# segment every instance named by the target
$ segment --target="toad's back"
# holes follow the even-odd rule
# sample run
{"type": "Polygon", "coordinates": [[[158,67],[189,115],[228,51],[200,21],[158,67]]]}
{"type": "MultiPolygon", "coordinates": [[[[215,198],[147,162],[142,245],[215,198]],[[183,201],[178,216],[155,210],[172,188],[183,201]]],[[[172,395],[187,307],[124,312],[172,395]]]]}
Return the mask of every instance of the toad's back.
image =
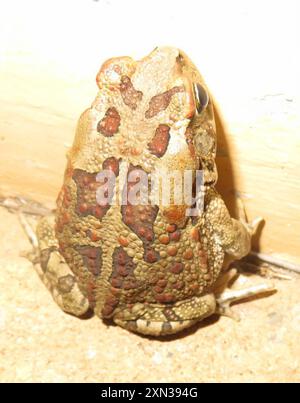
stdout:
{"type": "MultiPolygon", "coordinates": [[[[73,146],[69,154],[64,183],[58,199],[56,231],[60,251],[76,277],[80,289],[100,317],[111,317],[119,309],[137,304],[162,304],[169,305],[201,294],[218,276],[223,260],[223,252],[214,241],[210,228],[205,225],[205,214],[192,219],[186,216],[187,205],[171,203],[168,207],[158,203],[119,205],[116,200],[128,194],[123,187],[124,179],[138,171],[147,177],[154,172],[179,171],[203,169],[206,181],[214,182],[215,133],[212,109],[210,104],[198,120],[196,129],[205,132],[208,140],[202,144],[203,148],[201,156],[194,138],[195,114],[197,103],[193,87],[194,82],[204,84],[200,75],[184,54],[173,48],[160,48],[155,50],[146,58],[137,62],[128,57],[111,59],[103,65],[96,79],[100,90],[92,106],[84,112],[80,118],[73,146]],[[104,180],[97,175],[109,171],[117,177],[112,192],[103,203],[97,197],[99,189],[105,185],[104,180]]],[[[134,184],[129,179],[128,192],[134,184]]]]}

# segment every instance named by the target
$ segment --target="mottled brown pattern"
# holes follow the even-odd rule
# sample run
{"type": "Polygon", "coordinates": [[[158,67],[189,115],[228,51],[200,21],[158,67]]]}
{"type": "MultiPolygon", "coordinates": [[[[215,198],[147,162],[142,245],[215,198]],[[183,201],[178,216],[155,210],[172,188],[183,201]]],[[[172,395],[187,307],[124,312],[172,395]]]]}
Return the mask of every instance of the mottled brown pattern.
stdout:
{"type": "Polygon", "coordinates": [[[172,233],[175,231],[176,231],[177,227],[177,225],[175,224],[167,224],[166,229],[167,232],[172,233]]]}
{"type": "Polygon", "coordinates": [[[187,260],[191,260],[193,257],[194,256],[193,251],[191,248],[188,248],[188,249],[184,251],[183,256],[183,258],[187,260]]]}
{"type": "Polygon", "coordinates": [[[121,79],[120,90],[122,97],[124,103],[132,109],[135,110],[137,107],[138,102],[142,99],[143,94],[142,92],[135,89],[132,83],[130,78],[127,76],[122,76],[121,79]]]}
{"type": "Polygon", "coordinates": [[[94,309],[96,305],[96,284],[94,279],[93,278],[89,280],[88,279],[86,286],[86,296],[89,302],[89,304],[90,308],[94,309]]]}
{"type": "Polygon", "coordinates": [[[106,111],[105,115],[102,120],[98,122],[97,129],[97,131],[107,137],[110,137],[117,133],[119,128],[121,119],[119,114],[116,108],[115,107],[111,107],[106,111]]]}
{"type": "Polygon", "coordinates": [[[105,186],[103,182],[97,182],[96,179],[97,173],[89,173],[85,171],[78,169],[74,170],[73,178],[76,183],[77,187],[77,195],[76,212],[78,215],[85,216],[92,215],[101,220],[110,207],[108,201],[101,206],[97,204],[96,195],[99,186],[105,186]]]}
{"type": "Polygon", "coordinates": [[[176,231],[170,234],[169,236],[171,241],[176,242],[178,242],[180,240],[181,236],[181,232],[178,230],[176,230],[176,231]]]}
{"type": "Polygon", "coordinates": [[[157,294],[156,293],[155,298],[157,302],[166,304],[174,302],[175,298],[175,296],[171,293],[165,293],[161,294],[157,294]]]}
{"type": "Polygon", "coordinates": [[[182,263],[178,262],[176,263],[175,263],[171,266],[170,271],[175,274],[179,274],[179,273],[183,272],[184,268],[184,265],[182,263]]]}
{"type": "MultiPolygon", "coordinates": [[[[156,262],[159,258],[159,254],[150,247],[154,240],[154,236],[153,225],[157,215],[158,211],[158,206],[154,206],[150,204],[144,205],[131,205],[128,199],[128,194],[133,186],[137,183],[135,182],[129,182],[128,180],[127,193],[123,192],[123,204],[121,208],[122,220],[133,232],[137,234],[139,238],[143,241],[144,247],[144,258],[147,262],[152,263],[156,262]]],[[[135,169],[141,170],[141,168],[130,165],[128,172],[128,174],[135,169]]]]}
{"type": "Polygon", "coordinates": [[[104,160],[104,161],[102,165],[103,170],[111,170],[117,177],[119,174],[119,162],[115,157],[111,157],[104,160]]]}
{"type": "Polygon", "coordinates": [[[99,276],[101,272],[102,262],[102,248],[100,247],[95,247],[87,245],[85,246],[77,246],[76,249],[81,256],[83,260],[83,264],[93,276],[99,276]]]}
{"type": "Polygon", "coordinates": [[[102,239],[102,238],[98,231],[96,230],[89,229],[86,231],[86,235],[92,240],[90,241],[96,242],[102,239]]]}
{"type": "Polygon", "coordinates": [[[160,112],[163,111],[169,106],[172,96],[179,92],[183,92],[185,87],[181,86],[177,86],[161,94],[159,94],[150,99],[149,105],[149,109],[145,112],[145,116],[147,119],[151,118],[155,116],[160,112]]]}
{"type": "Polygon", "coordinates": [[[156,130],[155,134],[151,141],[149,142],[148,147],[150,152],[154,155],[158,157],[162,157],[165,153],[167,149],[169,143],[170,137],[170,128],[169,126],[164,124],[160,124],[156,130]]]}
{"type": "MultiPolygon", "coordinates": [[[[77,197],[76,210],[77,214],[83,216],[92,215],[101,220],[110,208],[110,203],[113,197],[113,192],[108,193],[108,188],[109,182],[106,182],[104,178],[97,178],[97,173],[89,173],[83,170],[75,169],[74,171],[73,178],[77,186],[77,197]],[[99,204],[96,197],[99,187],[101,187],[106,198],[99,204]]],[[[117,159],[113,157],[106,159],[103,163],[103,169],[112,171],[117,177],[119,173],[119,163],[117,159]]]]}
{"type": "MultiPolygon", "coordinates": [[[[111,289],[106,297],[102,313],[104,317],[110,317],[115,309],[119,303],[120,290],[128,291],[134,290],[140,286],[134,275],[134,270],[136,266],[133,262],[132,258],[128,256],[127,252],[121,246],[116,248],[115,247],[112,257],[112,271],[109,280],[112,288],[111,289]]],[[[128,294],[126,302],[130,302],[130,294],[128,294]]]]}

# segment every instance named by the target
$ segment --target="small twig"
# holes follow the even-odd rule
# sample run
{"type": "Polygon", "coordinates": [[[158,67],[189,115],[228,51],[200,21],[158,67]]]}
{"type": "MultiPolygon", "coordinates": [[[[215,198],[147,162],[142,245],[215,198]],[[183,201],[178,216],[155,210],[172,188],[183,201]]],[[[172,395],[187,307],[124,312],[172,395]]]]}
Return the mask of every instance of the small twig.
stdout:
{"type": "Polygon", "coordinates": [[[7,197],[9,198],[0,197],[0,206],[2,206],[9,210],[11,212],[24,212],[22,213],[38,216],[44,216],[48,215],[52,213],[52,210],[44,206],[40,203],[21,197],[7,197]]]}
{"type": "Polygon", "coordinates": [[[259,260],[266,263],[279,267],[283,269],[292,271],[300,274],[300,265],[299,265],[282,260],[279,259],[273,256],[266,255],[261,253],[251,252],[249,255],[250,258],[258,259],[259,260]]]}
{"type": "Polygon", "coordinates": [[[38,249],[38,243],[37,238],[32,228],[28,222],[25,217],[22,213],[18,213],[18,217],[21,224],[30,241],[34,248],[34,249],[38,249]]]}
{"type": "Polygon", "coordinates": [[[263,293],[276,291],[276,290],[273,285],[263,284],[259,284],[253,286],[246,289],[234,290],[231,289],[227,291],[224,291],[217,299],[218,304],[221,305],[229,305],[233,302],[234,302],[254,296],[263,293]]]}

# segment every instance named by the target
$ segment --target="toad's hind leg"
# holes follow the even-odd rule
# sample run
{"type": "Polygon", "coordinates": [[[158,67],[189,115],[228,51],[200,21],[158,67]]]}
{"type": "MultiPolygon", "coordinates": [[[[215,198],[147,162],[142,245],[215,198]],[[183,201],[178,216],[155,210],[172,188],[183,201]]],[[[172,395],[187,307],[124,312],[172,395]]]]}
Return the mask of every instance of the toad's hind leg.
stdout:
{"type": "Polygon", "coordinates": [[[201,297],[196,297],[183,301],[178,302],[172,305],[163,305],[147,304],[147,305],[136,303],[129,312],[125,309],[117,312],[113,319],[115,323],[130,331],[146,335],[159,336],[174,334],[187,328],[207,317],[213,315],[216,309],[216,301],[213,294],[209,294],[201,297]]]}
{"type": "Polygon", "coordinates": [[[54,230],[54,216],[41,218],[37,226],[37,239],[38,243],[37,254],[37,263],[35,260],[35,268],[43,282],[49,290],[53,298],[63,311],[67,312],[76,316],[80,316],[86,313],[90,307],[87,299],[82,293],[79,288],[75,277],[73,273],[58,250],[58,243],[55,237],[54,230]]]}

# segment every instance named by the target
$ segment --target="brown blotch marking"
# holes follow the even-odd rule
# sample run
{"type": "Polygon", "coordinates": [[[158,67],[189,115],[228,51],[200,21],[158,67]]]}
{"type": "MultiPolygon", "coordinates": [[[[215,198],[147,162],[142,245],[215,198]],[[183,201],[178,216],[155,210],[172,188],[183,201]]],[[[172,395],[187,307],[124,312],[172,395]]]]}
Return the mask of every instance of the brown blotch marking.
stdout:
{"type": "Polygon", "coordinates": [[[186,218],[186,208],[188,208],[184,205],[173,205],[163,210],[163,215],[166,219],[168,221],[171,223],[177,222],[178,223],[182,223],[186,218]]]}
{"type": "Polygon", "coordinates": [[[120,290],[132,290],[137,289],[140,285],[136,279],[134,275],[134,271],[136,267],[136,264],[134,264],[133,259],[127,253],[122,246],[115,248],[112,257],[112,272],[110,276],[109,281],[112,287],[106,298],[102,312],[102,316],[107,318],[111,316],[114,310],[119,303],[120,297],[120,290]]]}
{"type": "Polygon", "coordinates": [[[123,280],[122,278],[118,277],[114,278],[111,281],[111,285],[116,288],[122,288],[123,280]]]}
{"type": "Polygon", "coordinates": [[[67,246],[68,248],[68,244],[60,239],[59,240],[59,246],[58,250],[61,255],[65,257],[67,246]]]}
{"type": "Polygon", "coordinates": [[[172,96],[179,92],[183,92],[185,87],[181,86],[177,86],[165,92],[152,97],[149,103],[149,109],[145,112],[145,116],[147,119],[151,118],[155,116],[160,112],[164,110],[169,106],[172,96]]]}
{"type": "Polygon", "coordinates": [[[170,233],[174,232],[175,230],[176,232],[177,226],[176,224],[168,224],[166,227],[166,231],[170,233]]]}
{"type": "Polygon", "coordinates": [[[190,235],[193,240],[197,242],[200,240],[200,234],[198,228],[194,227],[190,232],[190,235]]]}
{"type": "Polygon", "coordinates": [[[87,245],[85,246],[78,246],[75,248],[78,252],[82,258],[85,266],[88,270],[93,276],[99,276],[101,272],[102,264],[102,248],[100,247],[95,247],[87,245]]]}
{"type": "Polygon", "coordinates": [[[137,282],[133,280],[129,279],[131,280],[126,279],[123,284],[123,288],[124,290],[128,290],[135,289],[137,286],[137,282]]]}
{"type": "Polygon", "coordinates": [[[188,249],[184,252],[183,257],[184,259],[191,260],[193,257],[193,250],[189,248],[190,249],[188,249]]]}
{"type": "Polygon", "coordinates": [[[168,234],[164,234],[159,237],[159,242],[166,245],[169,244],[170,240],[170,238],[168,234]]]}
{"type": "Polygon", "coordinates": [[[176,230],[176,231],[170,234],[170,240],[175,242],[179,241],[181,236],[181,232],[178,230],[176,230]]]}
{"type": "Polygon", "coordinates": [[[102,315],[104,318],[108,318],[112,316],[112,314],[117,306],[118,306],[120,299],[120,290],[113,287],[109,290],[109,291],[106,297],[104,305],[102,309],[102,315]]]}
{"type": "MultiPolygon", "coordinates": [[[[127,195],[126,192],[126,187],[123,191],[123,202],[121,207],[122,221],[142,240],[144,248],[144,260],[149,263],[153,263],[159,260],[160,256],[151,246],[154,240],[155,234],[154,235],[153,225],[157,215],[159,207],[151,205],[148,199],[148,204],[144,205],[132,205],[128,199],[128,195],[132,187],[138,182],[131,182],[127,181],[127,195]]],[[[143,170],[141,168],[130,165],[128,172],[128,174],[135,169],[143,170]]]]}
{"type": "Polygon", "coordinates": [[[156,285],[153,289],[155,293],[159,294],[163,292],[164,290],[165,289],[157,286],[156,285]]]}
{"type": "Polygon", "coordinates": [[[70,207],[72,200],[72,196],[69,187],[65,186],[63,186],[61,191],[61,195],[58,197],[62,197],[62,204],[63,208],[68,209],[70,207]]]}
{"type": "Polygon", "coordinates": [[[69,274],[68,275],[58,278],[58,285],[57,285],[59,292],[63,294],[68,293],[71,291],[75,283],[75,278],[73,275],[69,274]]]}
{"type": "Polygon", "coordinates": [[[160,279],[159,281],[158,279],[157,285],[158,287],[165,288],[167,284],[167,280],[165,279],[160,279]]]}
{"type": "Polygon", "coordinates": [[[96,289],[96,284],[94,280],[94,279],[87,281],[86,290],[86,295],[89,302],[89,307],[93,309],[96,305],[96,297],[95,293],[96,289]]]}
{"type": "Polygon", "coordinates": [[[129,245],[129,240],[126,238],[122,236],[121,235],[118,239],[118,243],[119,242],[121,246],[125,247],[129,245]]]}
{"type": "Polygon", "coordinates": [[[169,126],[164,124],[160,124],[157,128],[154,136],[150,142],[149,141],[148,146],[150,153],[160,158],[164,155],[167,149],[169,143],[170,137],[170,128],[169,126]]]}
{"type": "Polygon", "coordinates": [[[195,283],[193,284],[191,284],[190,287],[191,291],[195,293],[199,290],[199,284],[195,283]]]}
{"type": "Polygon", "coordinates": [[[160,256],[157,252],[152,249],[148,249],[150,250],[145,251],[144,256],[144,260],[149,263],[154,263],[159,260],[160,256]]]}
{"type": "Polygon", "coordinates": [[[134,110],[137,108],[137,104],[142,98],[143,94],[142,92],[135,89],[132,83],[130,78],[127,76],[122,76],[121,79],[120,90],[122,98],[124,103],[132,109],[134,110]]]}
{"type": "MultiPolygon", "coordinates": [[[[79,169],[74,169],[73,179],[77,186],[77,194],[76,213],[83,216],[92,215],[98,219],[102,219],[105,214],[106,214],[110,207],[110,203],[113,197],[113,192],[105,199],[101,205],[99,205],[96,199],[97,190],[101,186],[104,192],[108,192],[108,182],[105,182],[105,178],[98,182],[96,179],[98,173],[89,173],[83,170],[79,169]]],[[[119,173],[119,162],[116,158],[112,157],[105,160],[102,166],[104,170],[111,170],[117,177],[119,173]]]]}
{"type": "Polygon", "coordinates": [[[96,179],[97,173],[89,173],[83,170],[79,169],[75,169],[73,176],[74,181],[76,182],[77,188],[77,195],[76,214],[83,216],[92,215],[97,218],[101,219],[106,213],[110,207],[108,201],[101,206],[97,204],[96,195],[98,187],[105,185],[103,182],[97,182],[96,179]]]}
{"type": "Polygon", "coordinates": [[[181,273],[184,269],[184,265],[183,264],[178,262],[179,263],[175,263],[171,266],[170,271],[175,274],[177,274],[181,273]]]}
{"type": "Polygon", "coordinates": [[[174,256],[176,255],[178,251],[177,247],[173,246],[169,246],[167,249],[167,252],[169,256],[174,256]]]}
{"type": "Polygon", "coordinates": [[[86,245],[87,246],[79,246],[75,247],[75,248],[81,257],[84,265],[92,276],[88,280],[82,279],[79,281],[86,282],[86,295],[88,299],[90,307],[94,309],[96,302],[96,297],[95,293],[96,289],[96,278],[100,275],[102,266],[102,249],[99,247],[94,247],[86,245]]]}
{"type": "Polygon", "coordinates": [[[90,229],[86,231],[86,235],[92,240],[90,241],[96,242],[102,239],[98,232],[94,230],[90,230],[90,229]]]}
{"type": "Polygon", "coordinates": [[[173,302],[175,298],[173,294],[169,293],[164,293],[166,294],[159,294],[155,295],[155,299],[160,303],[169,303],[173,302]]]}
{"type": "Polygon", "coordinates": [[[108,305],[104,305],[101,312],[103,318],[107,318],[111,317],[112,314],[115,308],[115,307],[112,306],[107,304],[108,305]]]}
{"type": "Polygon", "coordinates": [[[56,231],[61,232],[63,231],[65,225],[70,223],[70,214],[65,210],[63,208],[60,215],[58,215],[56,223],[55,228],[56,231]]]}
{"type": "Polygon", "coordinates": [[[135,156],[139,156],[142,152],[142,150],[138,147],[135,147],[131,148],[131,155],[135,156]]]}
{"type": "Polygon", "coordinates": [[[106,111],[105,115],[102,120],[99,121],[97,127],[97,131],[102,134],[106,137],[110,137],[117,133],[120,125],[120,121],[121,119],[119,114],[116,108],[115,107],[111,107],[106,111]]]}
{"type": "Polygon", "coordinates": [[[70,216],[69,212],[65,211],[65,213],[64,211],[61,217],[62,219],[62,224],[65,225],[69,223],[70,221],[70,216]]]}
{"type": "Polygon", "coordinates": [[[173,288],[180,291],[181,290],[185,287],[185,285],[184,281],[179,280],[178,282],[177,280],[177,282],[173,284],[173,288]]]}
{"type": "Polygon", "coordinates": [[[115,175],[116,176],[120,175],[119,174],[119,159],[118,161],[115,157],[111,157],[104,160],[104,161],[102,165],[103,170],[108,170],[112,171],[115,175]]]}

